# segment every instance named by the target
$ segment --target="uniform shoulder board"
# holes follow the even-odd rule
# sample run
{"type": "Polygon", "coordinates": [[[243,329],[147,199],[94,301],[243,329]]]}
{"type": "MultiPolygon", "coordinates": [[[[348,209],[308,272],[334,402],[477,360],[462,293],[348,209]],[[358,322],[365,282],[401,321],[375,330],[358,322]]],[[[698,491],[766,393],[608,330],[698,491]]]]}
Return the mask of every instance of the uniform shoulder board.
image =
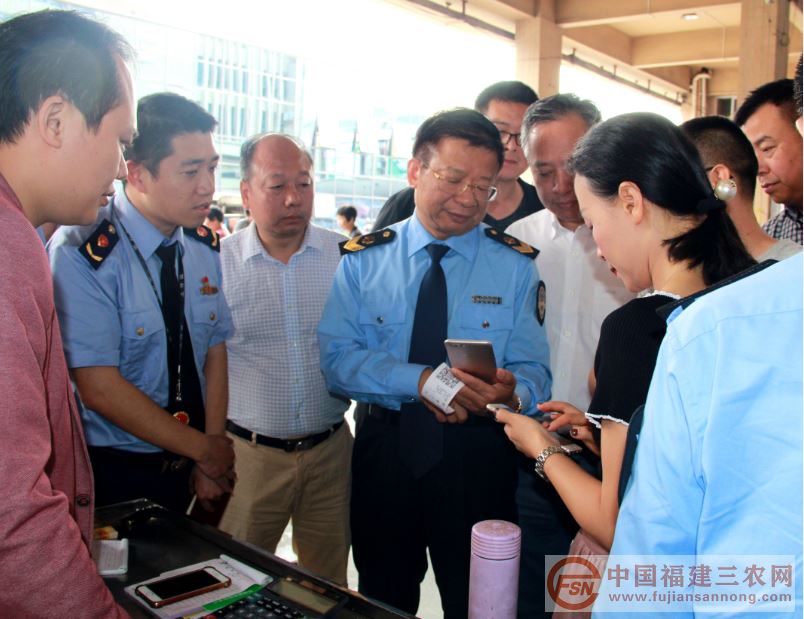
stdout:
{"type": "Polygon", "coordinates": [[[486,236],[516,251],[529,258],[534,259],[538,256],[539,252],[540,251],[512,236],[489,227],[485,229],[486,236]]]}
{"type": "Polygon", "coordinates": [[[80,247],[79,251],[87,260],[94,269],[98,269],[117,243],[119,238],[116,228],[109,220],[103,219],[88,238],[84,242],[80,247]]]}
{"type": "Polygon", "coordinates": [[[196,228],[184,228],[184,233],[189,236],[206,245],[215,251],[220,252],[220,239],[217,233],[207,226],[201,225],[196,228]]]}
{"type": "Polygon", "coordinates": [[[385,229],[352,238],[339,244],[341,255],[358,252],[367,248],[384,244],[391,242],[396,237],[396,232],[389,229],[385,229]]]}

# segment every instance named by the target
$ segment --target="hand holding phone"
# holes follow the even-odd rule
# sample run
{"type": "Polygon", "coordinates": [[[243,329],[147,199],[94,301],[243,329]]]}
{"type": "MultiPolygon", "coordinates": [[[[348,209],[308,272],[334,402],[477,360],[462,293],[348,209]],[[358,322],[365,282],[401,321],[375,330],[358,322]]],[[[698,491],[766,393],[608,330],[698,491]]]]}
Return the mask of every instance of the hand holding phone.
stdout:
{"type": "MultiPolygon", "coordinates": [[[[571,440],[565,435],[556,432],[552,432],[545,430],[545,432],[555,439],[561,446],[565,448],[568,453],[578,453],[583,449],[576,443],[571,440]]],[[[506,405],[499,403],[489,403],[486,407],[492,416],[497,419],[496,413],[501,410],[511,413],[515,413],[515,411],[506,405]]]]}
{"type": "Polygon", "coordinates": [[[231,579],[212,567],[208,567],[161,579],[136,587],[135,592],[153,608],[159,608],[192,597],[227,587],[231,584],[231,579]]]}
{"type": "Polygon", "coordinates": [[[444,343],[451,366],[473,375],[490,384],[495,382],[497,366],[491,341],[477,340],[446,339],[444,343]]]}

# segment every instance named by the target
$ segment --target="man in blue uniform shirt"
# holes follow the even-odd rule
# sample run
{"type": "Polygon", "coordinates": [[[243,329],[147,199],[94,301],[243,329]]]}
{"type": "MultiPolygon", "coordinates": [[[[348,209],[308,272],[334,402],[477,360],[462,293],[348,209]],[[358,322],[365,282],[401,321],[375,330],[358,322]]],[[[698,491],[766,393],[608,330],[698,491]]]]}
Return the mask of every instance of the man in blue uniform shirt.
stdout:
{"type": "Polygon", "coordinates": [[[225,342],[232,329],[230,313],[221,292],[218,236],[201,225],[211,206],[218,155],[211,140],[216,120],[194,103],[175,94],[159,93],[140,100],[137,113],[138,134],[126,154],[128,173],[124,192],[117,192],[92,226],[60,228],[48,246],[54,277],[57,313],[62,326],[66,357],[83,406],[82,415],[94,471],[98,505],[145,497],[177,510],[187,509],[191,486],[205,504],[230,488],[234,455],[230,439],[225,436],[227,373],[225,342]]]}
{"type": "MultiPolygon", "coordinates": [[[[692,555],[702,564],[715,555],[726,566],[728,557],[753,556],[760,568],[764,557],[786,555],[794,557],[794,577],[789,588],[779,586],[772,593],[793,594],[789,607],[720,605],[721,615],[709,614],[713,607],[690,601],[662,605],[662,611],[676,611],[671,616],[690,617],[707,610],[706,617],[721,616],[760,617],[802,616],[802,465],[802,254],[797,255],[699,299],[670,323],[659,354],[648,397],[632,475],[619,514],[609,567],[623,555],[692,555]]],[[[608,604],[608,594],[619,590],[606,578],[594,609],[598,615],[631,617],[639,607],[622,608],[608,604]]],[[[752,593],[742,569],[736,574],[740,584],[727,593],[752,593]]],[[[685,580],[683,594],[700,594],[714,591],[710,586],[693,587],[685,580]]],[[[764,565],[767,583],[771,582],[771,565],[764,565]]]]}
{"type": "Polygon", "coordinates": [[[493,421],[479,415],[490,402],[504,403],[524,413],[533,412],[537,403],[549,397],[548,347],[536,302],[539,279],[533,260],[536,250],[480,223],[495,192],[494,183],[503,161],[503,150],[496,127],[475,110],[459,109],[434,115],[418,129],[407,178],[415,190],[415,215],[386,229],[343,243],[344,253],[319,328],[322,368],[330,390],[370,404],[369,415],[359,420],[353,460],[352,517],[353,548],[361,592],[414,614],[417,610],[420,584],[427,570],[426,549],[430,552],[446,618],[467,616],[470,538],[471,526],[484,519],[514,519],[515,461],[511,445],[493,421]],[[422,391],[446,355],[443,343],[445,337],[491,341],[499,369],[491,383],[455,369],[453,373],[465,383],[449,403],[452,415],[423,400],[422,391]]]}

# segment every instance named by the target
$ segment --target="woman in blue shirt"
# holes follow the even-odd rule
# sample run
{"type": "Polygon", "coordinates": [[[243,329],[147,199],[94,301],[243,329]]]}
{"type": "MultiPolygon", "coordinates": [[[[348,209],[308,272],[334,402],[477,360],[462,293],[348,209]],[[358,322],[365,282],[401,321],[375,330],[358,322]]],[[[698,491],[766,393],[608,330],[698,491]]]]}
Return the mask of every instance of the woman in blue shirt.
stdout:
{"type": "Polygon", "coordinates": [[[655,114],[637,113],[615,117],[593,128],[579,143],[570,162],[575,175],[575,190],[586,225],[591,229],[600,255],[631,292],[652,290],[651,294],[635,299],[608,315],[602,326],[594,368],[597,385],[587,414],[566,402],[548,401],[538,407],[554,419],[544,424],[549,431],[568,425],[583,426],[590,422],[600,430],[595,435],[601,458],[602,480],[590,475],[560,449],[555,439],[534,419],[502,412],[496,417],[519,450],[536,460],[536,471],[552,483],[582,529],[572,548],[588,554],[603,554],[611,547],[618,510],[618,490],[629,422],[635,409],[644,403],[666,325],[656,311],[659,307],[696,293],[755,263],[743,246],[721,200],[712,191],[696,149],[675,125],[655,114]]]}

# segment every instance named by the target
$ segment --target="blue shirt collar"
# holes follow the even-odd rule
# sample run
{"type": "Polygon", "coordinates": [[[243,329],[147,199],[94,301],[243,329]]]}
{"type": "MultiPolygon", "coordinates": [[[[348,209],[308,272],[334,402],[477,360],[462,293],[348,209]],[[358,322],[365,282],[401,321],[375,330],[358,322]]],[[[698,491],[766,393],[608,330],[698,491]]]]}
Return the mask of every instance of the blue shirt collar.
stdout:
{"type": "Polygon", "coordinates": [[[419,219],[418,211],[414,211],[414,215],[409,218],[406,233],[408,248],[408,258],[433,242],[445,244],[457,253],[472,262],[477,254],[479,240],[482,229],[489,226],[482,223],[476,226],[466,233],[460,236],[454,236],[442,241],[436,239],[428,232],[419,219]]]}
{"type": "MultiPolygon", "coordinates": [[[[166,241],[162,233],[142,215],[140,211],[131,203],[124,191],[120,191],[115,194],[113,201],[113,208],[128,233],[132,237],[140,252],[146,260],[151,256],[158,247],[166,241]]],[[[184,239],[184,233],[181,226],[177,226],[170,238],[169,242],[177,241],[183,251],[184,239]]]]}

